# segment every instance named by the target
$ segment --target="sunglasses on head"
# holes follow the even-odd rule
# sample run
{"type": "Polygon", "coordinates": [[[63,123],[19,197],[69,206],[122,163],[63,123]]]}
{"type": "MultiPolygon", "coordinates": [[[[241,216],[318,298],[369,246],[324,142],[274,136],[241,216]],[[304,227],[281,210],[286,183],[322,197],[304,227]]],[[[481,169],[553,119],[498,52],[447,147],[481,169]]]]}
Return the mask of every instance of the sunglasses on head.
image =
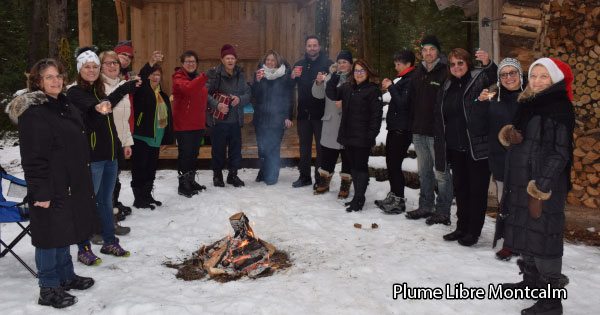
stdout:
{"type": "Polygon", "coordinates": [[[456,66],[464,66],[465,64],[465,62],[463,61],[458,61],[455,63],[449,63],[449,67],[452,68],[456,66]]]}

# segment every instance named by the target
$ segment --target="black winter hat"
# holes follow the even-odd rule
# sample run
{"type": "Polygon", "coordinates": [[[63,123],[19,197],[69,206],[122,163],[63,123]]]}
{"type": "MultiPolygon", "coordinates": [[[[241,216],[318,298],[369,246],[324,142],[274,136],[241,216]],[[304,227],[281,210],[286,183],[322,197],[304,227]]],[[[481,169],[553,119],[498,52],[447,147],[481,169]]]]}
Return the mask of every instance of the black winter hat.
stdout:
{"type": "Polygon", "coordinates": [[[424,37],[421,42],[421,48],[422,48],[427,45],[435,46],[434,47],[438,50],[436,51],[441,52],[441,47],[439,42],[437,38],[433,35],[428,35],[424,37]]]}
{"type": "Polygon", "coordinates": [[[338,55],[336,59],[336,61],[341,59],[346,60],[351,64],[353,63],[353,57],[351,52],[347,50],[341,50],[338,55]]]}

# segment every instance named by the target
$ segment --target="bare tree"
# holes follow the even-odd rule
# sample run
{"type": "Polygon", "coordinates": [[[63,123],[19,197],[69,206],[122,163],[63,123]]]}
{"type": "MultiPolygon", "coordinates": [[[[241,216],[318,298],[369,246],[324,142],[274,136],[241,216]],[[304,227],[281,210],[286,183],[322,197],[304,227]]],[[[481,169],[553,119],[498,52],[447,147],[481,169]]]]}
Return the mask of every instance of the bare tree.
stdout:
{"type": "Polygon", "coordinates": [[[29,46],[29,50],[27,65],[28,72],[34,64],[40,57],[40,51],[41,43],[45,42],[44,34],[46,17],[44,13],[47,11],[48,5],[46,0],[34,1],[33,3],[31,25],[31,30],[29,46]]]}
{"type": "Polygon", "coordinates": [[[62,39],[67,37],[67,0],[48,0],[48,26],[49,34],[48,38],[49,42],[49,56],[53,58],[59,59],[59,49],[62,39]]]}

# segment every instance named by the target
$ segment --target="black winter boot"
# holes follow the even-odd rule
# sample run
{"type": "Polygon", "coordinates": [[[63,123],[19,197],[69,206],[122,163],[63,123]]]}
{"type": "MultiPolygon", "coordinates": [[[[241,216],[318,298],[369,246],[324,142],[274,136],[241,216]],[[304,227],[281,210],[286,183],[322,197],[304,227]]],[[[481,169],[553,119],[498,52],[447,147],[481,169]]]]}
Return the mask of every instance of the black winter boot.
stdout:
{"type": "Polygon", "coordinates": [[[73,279],[66,281],[61,283],[61,288],[62,286],[63,290],[68,291],[72,289],[79,290],[85,290],[89,288],[94,285],[95,282],[93,278],[87,277],[83,277],[76,275],[75,275],[73,279]]]}
{"type": "Polygon", "coordinates": [[[162,202],[154,199],[152,194],[154,186],[153,183],[153,181],[149,181],[144,184],[144,191],[146,196],[146,200],[151,204],[155,204],[157,206],[162,206],[162,202]]]}
{"type": "Polygon", "coordinates": [[[190,182],[193,190],[197,192],[202,192],[200,191],[206,190],[206,186],[202,185],[201,185],[195,180],[197,173],[196,171],[189,171],[193,174],[190,175],[190,182]]]}
{"type": "MultiPolygon", "coordinates": [[[[540,299],[532,306],[528,308],[521,311],[521,315],[563,315],[563,310],[562,303],[560,298],[556,298],[552,299],[540,299]]],[[[569,282],[569,278],[561,274],[559,278],[553,278],[549,279],[542,276],[538,281],[538,286],[543,288],[549,285],[553,289],[557,289],[564,288],[569,282]]]]}
{"type": "Polygon", "coordinates": [[[129,207],[122,204],[119,200],[121,185],[120,181],[117,179],[114,190],[113,191],[113,208],[117,208],[119,209],[119,213],[121,213],[126,216],[128,216],[132,213],[132,209],[129,207]]]}
{"type": "Polygon", "coordinates": [[[222,170],[218,169],[220,170],[213,170],[213,185],[216,187],[224,187],[225,185],[224,181],[223,180],[222,170]]]}
{"type": "Polygon", "coordinates": [[[349,206],[346,210],[347,212],[358,211],[362,210],[365,203],[365,195],[367,188],[369,180],[369,172],[352,172],[353,183],[354,187],[354,195],[353,200],[349,202],[344,205],[349,206]]]}
{"type": "Polygon", "coordinates": [[[40,295],[38,300],[38,304],[42,305],[51,306],[55,308],[64,308],[72,305],[77,302],[77,298],[64,291],[63,287],[40,287],[40,295]]]}
{"type": "Polygon", "coordinates": [[[526,287],[532,288],[537,288],[537,283],[540,275],[535,264],[527,264],[524,259],[518,259],[516,262],[520,270],[519,274],[523,274],[523,280],[517,283],[503,283],[502,285],[503,289],[523,289],[526,287]]]}
{"type": "Polygon", "coordinates": [[[235,187],[240,187],[245,186],[245,184],[237,175],[237,170],[230,170],[228,173],[227,179],[226,181],[227,183],[232,185],[235,187]]]}
{"type": "Polygon", "coordinates": [[[132,187],[132,189],[134,196],[134,201],[133,206],[139,209],[140,208],[146,208],[152,210],[156,209],[155,208],[146,198],[143,187],[132,187]]]}
{"type": "Polygon", "coordinates": [[[188,198],[193,198],[191,197],[199,192],[195,191],[194,190],[191,183],[190,176],[193,172],[186,172],[188,173],[180,174],[178,178],[179,179],[178,194],[184,196],[188,198]]]}

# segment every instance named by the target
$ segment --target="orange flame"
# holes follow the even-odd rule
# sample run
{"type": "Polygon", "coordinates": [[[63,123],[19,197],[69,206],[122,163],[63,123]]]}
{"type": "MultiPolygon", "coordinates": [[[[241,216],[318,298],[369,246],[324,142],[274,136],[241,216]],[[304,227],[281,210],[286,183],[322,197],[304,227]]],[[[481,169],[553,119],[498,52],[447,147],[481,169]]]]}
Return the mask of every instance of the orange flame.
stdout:
{"type": "Polygon", "coordinates": [[[249,244],[249,240],[245,240],[237,247],[243,247],[249,244]]]}
{"type": "Polygon", "coordinates": [[[233,263],[237,263],[236,262],[241,260],[244,259],[251,257],[251,255],[245,255],[243,256],[242,256],[234,260],[233,259],[233,263]]]}

